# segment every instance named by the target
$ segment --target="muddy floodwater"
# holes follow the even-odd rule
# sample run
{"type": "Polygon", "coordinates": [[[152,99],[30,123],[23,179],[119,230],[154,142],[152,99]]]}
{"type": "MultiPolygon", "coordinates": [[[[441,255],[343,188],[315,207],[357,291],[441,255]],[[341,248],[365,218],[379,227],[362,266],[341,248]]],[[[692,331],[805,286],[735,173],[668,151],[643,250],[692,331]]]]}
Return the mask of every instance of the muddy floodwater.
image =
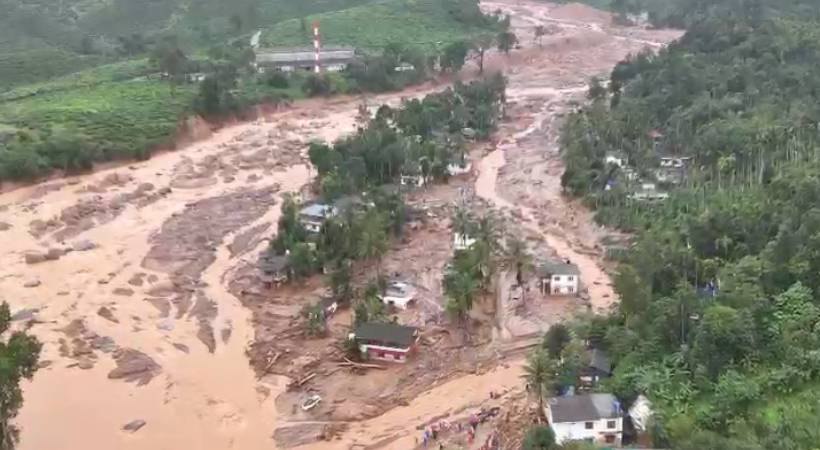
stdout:
{"type": "MultiPolygon", "coordinates": [[[[22,430],[21,450],[200,449],[271,449],[276,445],[271,436],[284,420],[274,404],[290,380],[282,376],[256,377],[245,352],[256,337],[249,312],[227,288],[236,268],[256,258],[274,232],[284,194],[301,190],[312,177],[304,151],[312,139],[332,140],[355,130],[359,97],[304,101],[280,111],[265,113],[256,121],[225,128],[174,152],[164,153],[146,161],[0,193],[0,300],[10,302],[17,324],[26,326],[43,341],[42,367],[31,382],[24,383],[25,404],[16,421],[22,430]]],[[[660,46],[681,35],[678,31],[614,27],[608,14],[578,4],[561,5],[513,0],[481,2],[484,9],[508,12],[524,48],[507,55],[488,54],[487,70],[504,70],[509,78],[507,119],[494,137],[495,146],[474,167],[475,195],[517,217],[527,230],[543,238],[555,255],[578,264],[594,310],[606,310],[617,301],[596,244],[603,233],[585,209],[562,196],[559,182],[562,168],[556,140],[561,117],[583,98],[589,76],[604,74],[627,54],[660,46]],[[545,25],[550,33],[537,44],[532,33],[536,25],[545,25]]],[[[376,448],[413,448],[417,425],[447,409],[458,412],[486,401],[488,389],[519,390],[523,353],[517,353],[494,369],[434,384],[429,390],[377,417],[347,424],[336,440],[305,445],[313,449],[346,449],[356,444],[376,448]]],[[[444,87],[441,83],[365,99],[370,106],[399,102],[403,96],[419,96],[444,87]]],[[[475,67],[467,66],[462,77],[475,77],[475,67]]]]}

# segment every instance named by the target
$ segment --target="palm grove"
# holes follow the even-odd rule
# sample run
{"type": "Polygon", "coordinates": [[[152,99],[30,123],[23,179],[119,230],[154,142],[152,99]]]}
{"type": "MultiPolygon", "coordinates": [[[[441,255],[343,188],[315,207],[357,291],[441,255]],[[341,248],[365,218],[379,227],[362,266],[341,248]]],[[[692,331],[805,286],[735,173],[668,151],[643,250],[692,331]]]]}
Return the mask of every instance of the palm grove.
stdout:
{"type": "MultiPolygon", "coordinates": [[[[488,137],[495,128],[502,111],[506,81],[500,74],[468,84],[457,83],[453,88],[418,99],[407,100],[396,110],[384,105],[353,135],[339,139],[331,145],[319,142],[311,143],[308,154],[318,174],[312,187],[323,203],[339,205],[339,214],[326,219],[316,235],[309,233],[299,221],[299,205],[293,198],[284,201],[278,232],[269,249],[270,255],[287,255],[288,274],[292,279],[299,280],[321,271],[328,272],[331,292],[342,305],[348,304],[357,297],[355,315],[357,323],[385,319],[385,311],[378,297],[385,285],[381,270],[381,259],[387,251],[391,238],[399,236],[409,215],[413,213],[404,203],[399,183],[402,176],[412,175],[431,182],[444,181],[449,177],[448,168],[465,164],[465,133],[480,139],[488,137]],[[361,261],[373,267],[373,280],[358,294],[352,286],[350,270],[352,261],[361,261]]],[[[307,314],[307,318],[315,318],[316,314],[307,314]]],[[[310,328],[322,328],[313,323],[310,328]]]]}
{"type": "Polygon", "coordinates": [[[590,89],[591,104],[567,119],[562,142],[567,168],[562,181],[565,189],[596,208],[599,221],[634,232],[634,244],[621,263],[614,282],[622,303],[609,317],[587,320],[585,338],[607,347],[615,361],[615,374],[607,387],[628,402],[646,393],[658,409],[652,434],[657,444],[682,449],[803,449],[816,447],[820,434],[820,390],[816,389],[820,371],[820,278],[820,209],[820,159],[818,153],[820,35],[817,30],[817,2],[758,1],[688,2],[687,35],[657,55],[638,54],[614,68],[607,88],[590,89]],[[622,167],[604,162],[608,152],[622,152],[641,181],[652,180],[660,152],[694,158],[683,181],[664,202],[646,203],[629,198],[635,185],[622,167]]]}

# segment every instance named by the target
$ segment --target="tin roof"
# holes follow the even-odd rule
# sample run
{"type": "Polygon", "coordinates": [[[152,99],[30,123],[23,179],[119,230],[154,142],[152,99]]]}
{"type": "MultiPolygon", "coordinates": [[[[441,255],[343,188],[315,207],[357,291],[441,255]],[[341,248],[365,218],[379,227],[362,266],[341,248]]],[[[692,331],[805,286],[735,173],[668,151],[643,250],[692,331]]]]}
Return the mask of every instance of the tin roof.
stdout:
{"type": "MultiPolygon", "coordinates": [[[[308,63],[313,64],[315,57],[315,51],[311,48],[299,48],[297,49],[265,49],[257,51],[256,60],[257,63],[266,64],[308,63]]],[[[355,59],[355,50],[352,48],[340,48],[322,48],[320,51],[320,59],[322,63],[341,61],[349,61],[355,59]]]]}
{"type": "Polygon", "coordinates": [[[614,395],[606,393],[598,393],[594,394],[589,394],[573,396],[550,398],[549,405],[552,416],[553,423],[566,423],[590,421],[622,417],[620,404],[614,395]]]}
{"type": "Polygon", "coordinates": [[[547,261],[538,265],[538,273],[540,276],[563,275],[580,275],[580,272],[577,266],[573,264],[560,261],[547,261]]]}
{"type": "Polygon", "coordinates": [[[362,323],[354,332],[357,339],[378,341],[399,347],[406,348],[413,344],[417,332],[417,328],[388,323],[362,323]]]}

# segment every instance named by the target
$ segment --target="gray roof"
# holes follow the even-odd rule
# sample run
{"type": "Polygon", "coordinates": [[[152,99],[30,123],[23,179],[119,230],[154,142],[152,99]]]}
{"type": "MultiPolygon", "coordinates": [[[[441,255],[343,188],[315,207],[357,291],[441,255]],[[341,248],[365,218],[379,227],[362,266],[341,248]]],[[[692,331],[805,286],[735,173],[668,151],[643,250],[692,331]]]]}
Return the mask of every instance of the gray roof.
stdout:
{"type": "Polygon", "coordinates": [[[269,274],[274,274],[281,271],[286,269],[288,264],[288,255],[266,255],[261,257],[259,261],[259,267],[264,273],[269,274]]]}
{"type": "Polygon", "coordinates": [[[365,323],[356,328],[354,334],[357,339],[379,341],[388,344],[392,344],[404,348],[409,347],[415,340],[417,328],[388,323],[365,323]]]}
{"type": "Polygon", "coordinates": [[[620,408],[620,404],[612,394],[604,393],[598,393],[594,394],[589,394],[573,396],[550,398],[549,403],[553,423],[559,423],[580,422],[622,417],[622,412],[620,408]]]}
{"type": "Polygon", "coordinates": [[[560,261],[547,261],[538,265],[538,274],[543,277],[545,276],[558,275],[580,275],[580,272],[577,266],[573,264],[560,261]]]}
{"type": "Polygon", "coordinates": [[[335,209],[333,206],[320,203],[315,203],[306,206],[300,210],[300,215],[307,216],[315,218],[324,218],[329,217],[335,214],[335,209]]]}
{"type": "Polygon", "coordinates": [[[607,374],[611,374],[611,364],[607,354],[603,350],[597,349],[592,349],[590,353],[590,367],[598,370],[607,374]]]}
{"type": "MultiPolygon", "coordinates": [[[[257,64],[280,64],[299,63],[314,64],[315,53],[313,48],[295,48],[293,49],[265,49],[257,51],[256,60],[257,64]]],[[[322,48],[320,51],[320,63],[343,62],[355,59],[355,49],[348,47],[338,47],[334,48],[322,48]]]]}

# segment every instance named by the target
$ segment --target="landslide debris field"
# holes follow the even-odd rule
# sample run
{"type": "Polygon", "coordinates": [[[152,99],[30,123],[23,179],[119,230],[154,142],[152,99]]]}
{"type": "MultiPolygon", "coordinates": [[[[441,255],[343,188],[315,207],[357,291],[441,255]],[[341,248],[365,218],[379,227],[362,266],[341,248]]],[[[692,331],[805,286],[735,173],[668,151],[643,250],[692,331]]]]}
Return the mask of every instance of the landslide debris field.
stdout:
{"type": "MultiPolygon", "coordinates": [[[[482,433],[497,430],[510,437],[527,423],[527,400],[520,377],[524,352],[548,326],[584,309],[607,309],[615,299],[598,242],[607,233],[592,222],[590,213],[562,196],[559,182],[562,169],[556,142],[561,116],[584,97],[588,77],[607,73],[619,60],[646,47],[657,48],[681,35],[676,31],[615,27],[608,14],[577,4],[561,5],[514,1],[482,2],[483,9],[508,11],[523,47],[507,55],[491,54],[487,62],[488,70],[502,70],[509,76],[507,118],[491,142],[472,148],[472,173],[414,192],[407,201],[425,213],[411,222],[403,239],[393,243],[383,263],[384,272],[399,274],[418,288],[418,304],[396,314],[401,322],[422,327],[420,352],[406,364],[387,366],[387,370],[357,370],[338,365],[343,355],[337,345],[352,323],[350,311],[340,311],[331,320],[328,338],[307,339],[298,316],[303,305],[321,297],[325,285],[318,277],[302,284],[266,289],[253,265],[274,232],[284,194],[302,191],[312,176],[306,160],[306,144],[314,139],[332,140],[354,130],[359,98],[308,100],[262,116],[256,121],[224,129],[176,152],[162,154],[148,161],[20,189],[0,195],[0,296],[12,305],[18,325],[28,327],[44,342],[43,367],[25,388],[25,405],[17,421],[23,430],[21,448],[42,450],[63,448],[106,449],[197,448],[201,449],[324,448],[413,448],[419,427],[445,417],[454,424],[481,406],[500,406],[502,411],[482,433]],[[451,212],[462,202],[475,211],[495,210],[509,231],[525,237],[535,255],[568,258],[580,267],[586,292],[579,298],[545,298],[533,287],[524,301],[504,289],[479,303],[465,328],[452,323],[443,310],[441,271],[452,256],[451,212]],[[319,406],[305,413],[297,406],[312,392],[323,396],[319,406]],[[545,25],[550,32],[538,46],[532,34],[535,25],[545,25]],[[287,386],[313,375],[297,389],[287,386]],[[503,395],[491,400],[490,390],[503,395]]],[[[398,103],[402,97],[423,95],[444,85],[424,85],[405,92],[367,98],[367,104],[398,103]]],[[[475,77],[475,67],[468,65],[460,76],[475,77]]],[[[371,268],[356,266],[357,281],[371,268]]],[[[456,441],[464,437],[454,432],[444,438],[456,441]]]]}

